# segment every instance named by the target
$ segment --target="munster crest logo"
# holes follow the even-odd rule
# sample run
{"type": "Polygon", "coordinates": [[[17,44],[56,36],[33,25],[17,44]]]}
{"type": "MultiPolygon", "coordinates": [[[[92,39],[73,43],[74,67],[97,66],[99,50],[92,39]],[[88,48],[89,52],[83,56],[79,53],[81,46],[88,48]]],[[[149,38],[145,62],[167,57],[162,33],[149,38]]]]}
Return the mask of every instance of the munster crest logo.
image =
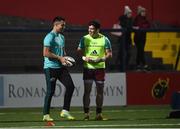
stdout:
{"type": "Polygon", "coordinates": [[[160,99],[164,97],[169,87],[169,78],[165,79],[160,79],[160,77],[156,83],[155,81],[155,85],[154,83],[152,90],[152,94],[153,98],[160,99]]]}

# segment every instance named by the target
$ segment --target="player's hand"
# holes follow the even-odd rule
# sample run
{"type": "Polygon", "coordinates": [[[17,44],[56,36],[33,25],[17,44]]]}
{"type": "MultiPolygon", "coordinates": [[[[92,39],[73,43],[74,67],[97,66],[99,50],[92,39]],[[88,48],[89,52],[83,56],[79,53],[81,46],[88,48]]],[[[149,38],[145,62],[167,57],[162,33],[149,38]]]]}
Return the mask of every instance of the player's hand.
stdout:
{"type": "Polygon", "coordinates": [[[103,58],[98,58],[94,60],[95,63],[104,62],[105,61],[105,57],[101,57],[103,58]]]}
{"type": "Polygon", "coordinates": [[[92,58],[83,56],[82,59],[87,62],[91,63],[94,62],[92,58]]]}
{"type": "Polygon", "coordinates": [[[65,66],[71,67],[72,65],[72,63],[67,60],[63,63],[61,63],[65,66]]]}
{"type": "Polygon", "coordinates": [[[87,62],[91,63],[95,63],[104,62],[105,61],[105,57],[101,58],[93,59],[92,58],[83,56],[82,59],[87,62]]]}
{"type": "Polygon", "coordinates": [[[71,66],[72,65],[71,62],[69,62],[66,58],[58,56],[58,60],[65,66],[71,66]]]}
{"type": "Polygon", "coordinates": [[[64,57],[60,56],[58,56],[57,60],[58,58],[58,62],[59,60],[62,64],[65,63],[66,63],[66,59],[64,57]]]}

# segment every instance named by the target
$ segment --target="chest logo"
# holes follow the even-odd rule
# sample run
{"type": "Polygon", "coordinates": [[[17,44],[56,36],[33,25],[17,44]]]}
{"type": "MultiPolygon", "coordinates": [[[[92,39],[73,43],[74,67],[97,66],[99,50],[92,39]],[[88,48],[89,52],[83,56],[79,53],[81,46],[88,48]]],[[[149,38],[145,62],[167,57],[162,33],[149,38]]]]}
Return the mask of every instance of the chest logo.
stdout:
{"type": "Polygon", "coordinates": [[[96,50],[93,50],[90,55],[93,56],[97,56],[98,54],[96,50]]]}

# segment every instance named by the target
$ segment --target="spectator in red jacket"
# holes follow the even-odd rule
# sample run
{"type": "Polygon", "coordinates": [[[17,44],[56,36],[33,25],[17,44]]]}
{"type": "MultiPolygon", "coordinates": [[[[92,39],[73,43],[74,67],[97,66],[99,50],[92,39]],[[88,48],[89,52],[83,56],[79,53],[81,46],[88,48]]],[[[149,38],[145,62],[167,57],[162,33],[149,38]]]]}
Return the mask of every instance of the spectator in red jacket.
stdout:
{"type": "Polygon", "coordinates": [[[150,24],[146,17],[146,9],[144,7],[138,6],[137,11],[137,15],[134,20],[133,27],[136,31],[135,32],[134,38],[134,42],[136,46],[137,50],[136,62],[137,66],[137,70],[149,70],[149,66],[146,64],[144,51],[146,40],[146,33],[145,31],[141,31],[138,29],[143,29],[150,28],[150,24]]]}

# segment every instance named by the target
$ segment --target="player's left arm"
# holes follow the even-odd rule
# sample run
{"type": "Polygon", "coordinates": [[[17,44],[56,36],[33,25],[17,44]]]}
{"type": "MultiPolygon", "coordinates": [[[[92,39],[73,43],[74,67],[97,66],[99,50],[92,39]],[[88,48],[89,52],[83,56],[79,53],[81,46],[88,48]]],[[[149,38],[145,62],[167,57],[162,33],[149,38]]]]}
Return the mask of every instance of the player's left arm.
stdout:
{"type": "Polygon", "coordinates": [[[106,49],[105,60],[111,58],[112,58],[112,50],[110,49],[106,49]]]}
{"type": "Polygon", "coordinates": [[[84,40],[85,40],[83,36],[80,40],[80,42],[77,49],[77,52],[80,57],[82,57],[82,61],[83,60],[87,62],[91,62],[90,58],[89,57],[85,57],[84,54],[84,50],[85,52],[84,47],[85,47],[84,44],[84,40]]]}
{"type": "Polygon", "coordinates": [[[110,40],[106,37],[105,38],[105,60],[111,58],[112,58],[112,48],[110,40]]]}

